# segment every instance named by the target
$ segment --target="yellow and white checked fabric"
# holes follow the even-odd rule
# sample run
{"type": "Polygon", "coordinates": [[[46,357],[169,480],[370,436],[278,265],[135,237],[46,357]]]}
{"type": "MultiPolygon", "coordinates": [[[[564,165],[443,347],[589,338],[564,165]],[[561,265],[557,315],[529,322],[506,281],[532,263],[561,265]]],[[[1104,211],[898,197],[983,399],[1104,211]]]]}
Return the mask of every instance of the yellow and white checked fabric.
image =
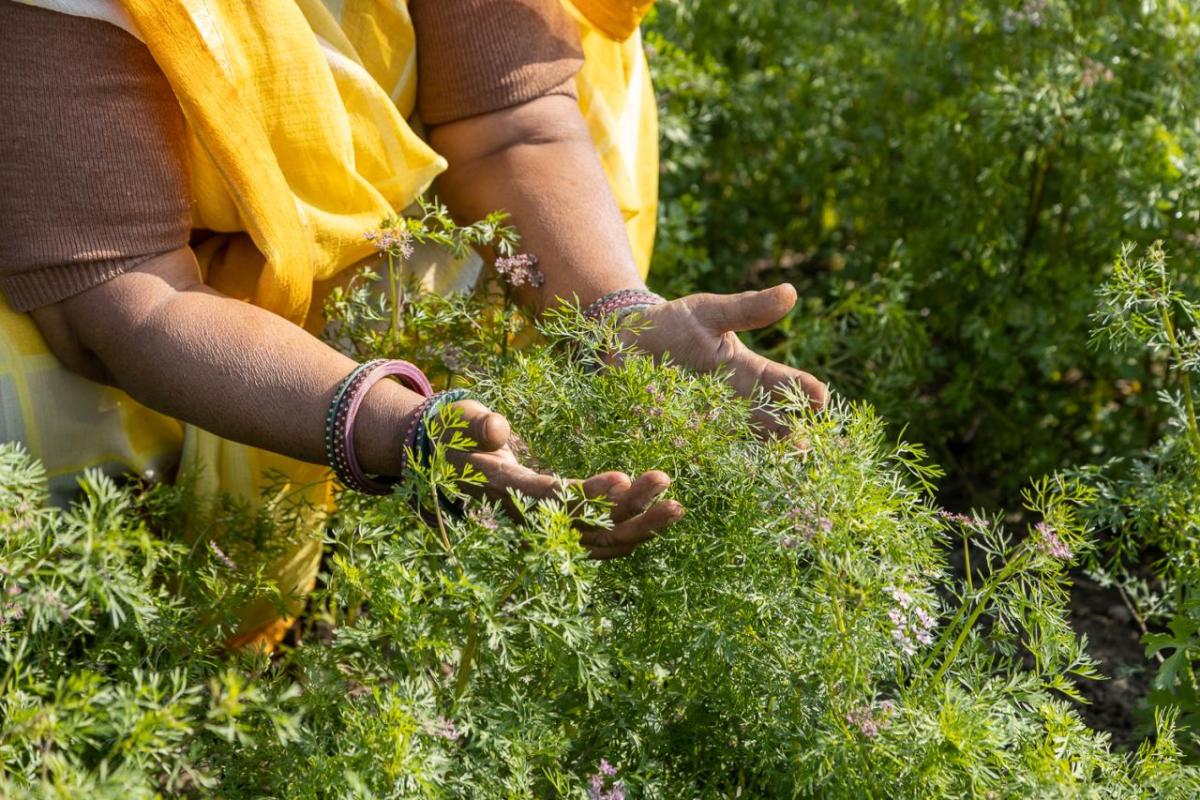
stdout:
{"type": "MultiPolygon", "coordinates": [[[[215,233],[196,248],[206,282],[226,294],[249,301],[314,330],[321,326],[319,303],[323,286],[374,255],[361,233],[383,217],[411,206],[446,165],[409,124],[417,99],[415,39],[406,0],[256,0],[252,3],[194,0],[22,0],[50,10],[99,19],[120,26],[145,43],[172,86],[187,121],[193,197],[193,226],[215,233]]],[[[47,466],[54,492],[65,495],[82,469],[96,465],[112,472],[167,473],[174,465],[204,493],[227,492],[259,504],[266,471],[288,476],[280,490],[311,505],[306,534],[270,567],[294,614],[315,578],[320,554],[320,528],[332,497],[326,469],[237,444],[154,413],[116,390],[94,384],[65,371],[49,352],[28,317],[0,304],[0,441],[20,441],[47,466]]],[[[585,61],[577,80],[580,106],[622,212],[643,274],[647,270],[654,235],[658,165],[655,103],[637,26],[650,0],[563,0],[580,25],[585,61]]],[[[436,291],[468,287],[478,273],[478,258],[461,263],[435,257],[409,266],[436,291]]],[[[278,638],[288,621],[264,603],[244,613],[241,641],[278,638]]]]}

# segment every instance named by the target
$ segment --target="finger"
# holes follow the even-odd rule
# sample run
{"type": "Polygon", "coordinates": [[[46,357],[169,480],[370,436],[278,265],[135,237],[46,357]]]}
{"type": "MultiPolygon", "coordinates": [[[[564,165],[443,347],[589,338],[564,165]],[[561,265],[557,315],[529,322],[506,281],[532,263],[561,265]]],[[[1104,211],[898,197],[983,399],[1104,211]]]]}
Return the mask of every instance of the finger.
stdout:
{"type": "Polygon", "coordinates": [[[828,401],[828,391],[826,385],[811,374],[759,357],[764,363],[761,371],[760,378],[763,388],[777,398],[781,398],[784,390],[792,386],[798,387],[807,398],[813,411],[822,410],[828,401]]]}
{"type": "Polygon", "coordinates": [[[638,477],[620,498],[613,498],[612,517],[615,523],[620,523],[644,512],[670,487],[671,479],[666,473],[658,470],[651,470],[638,477]]]}
{"type": "Polygon", "coordinates": [[[769,394],[780,397],[783,389],[790,385],[797,385],[808,398],[812,410],[821,410],[828,401],[828,390],[822,382],[810,374],[773,361],[747,349],[736,362],[731,377],[731,382],[736,392],[745,397],[753,397],[757,389],[761,388],[769,394]]]}
{"type": "Polygon", "coordinates": [[[656,505],[646,512],[607,531],[596,531],[582,536],[581,541],[592,558],[603,559],[621,557],[629,554],[640,545],[648,541],[683,517],[685,512],[682,506],[674,501],[666,501],[656,505]]]}
{"type": "Polygon", "coordinates": [[[598,474],[582,482],[583,491],[585,496],[591,499],[605,498],[615,503],[618,496],[624,497],[633,482],[624,472],[612,471],[598,474]]]}
{"type": "Polygon", "coordinates": [[[535,499],[546,499],[559,495],[562,488],[562,481],[556,476],[540,473],[514,461],[505,463],[496,474],[489,476],[488,487],[503,490],[507,496],[507,490],[512,489],[535,499]]]}
{"type": "MultiPolygon", "coordinates": [[[[615,505],[626,495],[633,483],[626,473],[611,471],[596,475],[584,481],[571,481],[581,486],[584,497],[591,499],[604,499],[615,505]]],[[[581,511],[582,500],[579,500],[570,507],[571,515],[578,515],[581,511]]],[[[591,527],[579,524],[580,530],[591,527]]]]}
{"type": "Polygon", "coordinates": [[[779,321],[794,307],[797,299],[796,290],[789,284],[781,284],[766,290],[750,291],[728,295],[703,295],[695,308],[695,313],[700,322],[720,332],[747,331],[767,327],[779,321]]]}
{"type": "Polygon", "coordinates": [[[511,435],[511,428],[506,418],[474,400],[463,400],[452,404],[460,410],[467,425],[466,435],[475,442],[477,451],[488,452],[497,450],[507,443],[511,435]]]}
{"type": "Polygon", "coordinates": [[[825,384],[813,376],[807,373],[801,372],[799,380],[802,389],[809,399],[810,405],[814,411],[819,411],[825,408],[829,399],[829,395],[828,390],[825,384]]]}

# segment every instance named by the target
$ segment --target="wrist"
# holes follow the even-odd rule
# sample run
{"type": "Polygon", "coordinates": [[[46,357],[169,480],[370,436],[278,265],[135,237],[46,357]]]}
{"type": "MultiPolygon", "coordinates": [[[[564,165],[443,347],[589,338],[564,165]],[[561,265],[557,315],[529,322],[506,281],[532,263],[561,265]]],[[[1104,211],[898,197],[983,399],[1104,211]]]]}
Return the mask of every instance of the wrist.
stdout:
{"type": "Polygon", "coordinates": [[[628,288],[607,293],[596,299],[582,310],[583,316],[590,320],[597,321],[611,319],[618,321],[629,314],[648,309],[666,302],[662,297],[644,288],[628,288]]]}
{"type": "Polygon", "coordinates": [[[354,430],[353,439],[355,450],[363,470],[369,474],[388,476],[401,476],[407,465],[405,454],[406,437],[418,418],[426,398],[421,394],[389,380],[372,389],[367,398],[354,430]]]}
{"type": "Polygon", "coordinates": [[[385,494],[404,472],[407,449],[402,439],[405,418],[410,419],[415,411],[413,399],[431,396],[432,388],[423,373],[413,365],[400,360],[376,359],[357,366],[338,386],[326,416],[325,433],[326,459],[341,482],[348,488],[371,494],[385,494]],[[399,382],[386,381],[390,377],[399,382]]]}

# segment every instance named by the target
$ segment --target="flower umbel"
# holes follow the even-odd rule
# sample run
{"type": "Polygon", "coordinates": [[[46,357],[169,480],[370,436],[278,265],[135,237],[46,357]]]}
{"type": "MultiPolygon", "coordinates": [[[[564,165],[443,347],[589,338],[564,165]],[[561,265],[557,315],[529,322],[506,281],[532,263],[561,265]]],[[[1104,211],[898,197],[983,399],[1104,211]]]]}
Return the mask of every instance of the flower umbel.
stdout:
{"type": "Polygon", "coordinates": [[[846,713],[846,722],[858,729],[865,738],[874,738],[886,726],[895,710],[895,704],[888,699],[879,703],[860,707],[846,713]]]}
{"type": "Polygon", "coordinates": [[[833,523],[829,518],[821,516],[813,510],[801,507],[796,507],[787,512],[787,518],[791,521],[796,532],[806,541],[810,541],[819,533],[827,534],[833,529],[833,523]]]}
{"type": "Polygon", "coordinates": [[[430,726],[429,731],[432,735],[451,741],[457,741],[462,738],[462,733],[458,730],[453,721],[443,717],[438,717],[436,723],[430,726]]]}
{"type": "Polygon", "coordinates": [[[414,252],[413,237],[404,220],[402,218],[394,224],[378,228],[371,228],[364,232],[363,237],[368,241],[373,243],[377,250],[397,256],[404,260],[411,258],[414,252]]]}
{"type": "Polygon", "coordinates": [[[1040,552],[1060,560],[1070,560],[1072,553],[1070,547],[1065,543],[1054,528],[1043,520],[1035,525],[1033,546],[1040,552]]]}
{"type": "Polygon", "coordinates": [[[932,632],[936,625],[936,619],[925,609],[916,605],[912,596],[902,589],[890,587],[888,591],[896,605],[888,613],[888,617],[892,624],[892,636],[906,657],[915,654],[919,646],[928,645],[933,641],[932,632]]]}
{"type": "Polygon", "coordinates": [[[616,779],[617,771],[607,760],[602,758],[600,762],[598,772],[589,777],[589,800],[625,800],[625,789],[623,781],[616,779]]]}
{"type": "Polygon", "coordinates": [[[495,271],[503,281],[514,287],[528,286],[536,288],[544,285],[545,276],[538,268],[539,260],[537,256],[532,254],[518,254],[513,256],[497,258],[495,262],[495,271]]]}

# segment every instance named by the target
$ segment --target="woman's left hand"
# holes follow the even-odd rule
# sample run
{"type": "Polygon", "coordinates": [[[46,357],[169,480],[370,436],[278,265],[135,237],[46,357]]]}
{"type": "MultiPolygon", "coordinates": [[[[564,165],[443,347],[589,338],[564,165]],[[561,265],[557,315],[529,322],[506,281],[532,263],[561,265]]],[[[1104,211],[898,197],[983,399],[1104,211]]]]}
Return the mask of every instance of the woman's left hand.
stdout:
{"type": "MultiPolygon", "coordinates": [[[[775,324],[791,310],[798,297],[792,285],[782,284],[769,289],[729,295],[702,293],[690,295],[644,310],[637,326],[636,345],[655,356],[669,354],[673,361],[698,371],[707,372],[722,368],[729,369],[731,386],[742,396],[751,397],[759,387],[770,394],[789,384],[798,384],[815,408],[823,407],[828,397],[824,384],[809,374],[769,359],[753,351],[740,340],[736,332],[759,329],[775,324]]],[[[779,421],[765,409],[755,411],[755,419],[766,432],[785,433],[779,421]]]]}

